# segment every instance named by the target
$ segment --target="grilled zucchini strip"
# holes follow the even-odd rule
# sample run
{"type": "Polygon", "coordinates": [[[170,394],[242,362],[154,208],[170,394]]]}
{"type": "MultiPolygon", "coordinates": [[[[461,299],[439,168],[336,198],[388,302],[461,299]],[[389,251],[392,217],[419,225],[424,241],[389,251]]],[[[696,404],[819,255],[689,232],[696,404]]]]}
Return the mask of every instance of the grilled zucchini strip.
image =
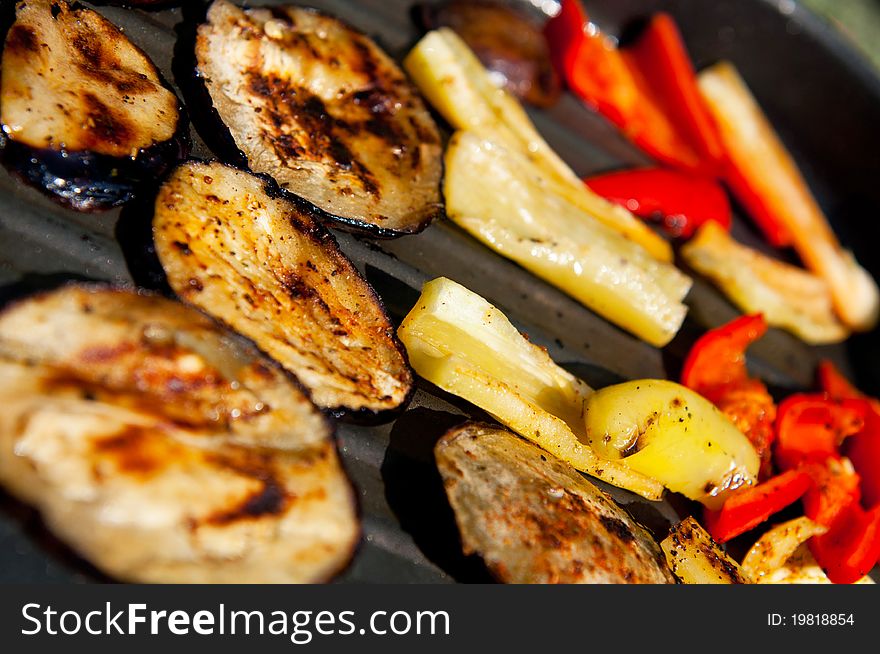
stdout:
{"type": "Polygon", "coordinates": [[[745,313],[762,313],[769,324],[789,331],[811,345],[841,342],[849,336],[850,330],[836,317],[828,284],[821,278],[803,269],[769,257],[737,242],[723,229],[710,221],[704,225],[691,240],[681,248],[681,256],[693,269],[709,278],[745,313]]]}
{"type": "Polygon", "coordinates": [[[542,175],[524,155],[501,144],[483,138],[476,132],[465,131],[454,134],[447,149],[444,187],[448,217],[490,247],[564,291],[595,312],[653,345],[662,346],[669,342],[680,328],[687,310],[682,300],[690,288],[691,280],[673,266],[654,259],[641,247],[589,215],[563,197],[550,192],[542,184],[542,175]],[[495,187],[498,192],[486,192],[495,187]]]}
{"type": "MultiPolygon", "coordinates": [[[[505,90],[496,86],[477,57],[457,34],[448,28],[440,28],[426,34],[406,57],[404,66],[423,94],[437,111],[456,129],[473,131],[511,151],[527,156],[534,168],[533,176],[540,178],[544,192],[558,194],[583,212],[638,244],[659,260],[669,262],[673,259],[671,246],[642,222],[625,209],[609,202],[589,190],[571,169],[550,147],[537,131],[520,103],[505,90]]],[[[500,196],[505,192],[504,185],[494,184],[500,196]]]]}
{"type": "Polygon", "coordinates": [[[584,404],[591,391],[586,384],[555,364],[544,349],[528,342],[507,319],[504,314],[481,297],[449,279],[439,278],[425,284],[420,299],[401,324],[398,333],[406,347],[411,363],[418,374],[446,391],[465,399],[486,411],[512,430],[577,468],[613,485],[628,489],[649,499],[659,499],[664,489],[658,482],[627,467],[624,462],[601,460],[587,444],[584,422],[584,404]]]}

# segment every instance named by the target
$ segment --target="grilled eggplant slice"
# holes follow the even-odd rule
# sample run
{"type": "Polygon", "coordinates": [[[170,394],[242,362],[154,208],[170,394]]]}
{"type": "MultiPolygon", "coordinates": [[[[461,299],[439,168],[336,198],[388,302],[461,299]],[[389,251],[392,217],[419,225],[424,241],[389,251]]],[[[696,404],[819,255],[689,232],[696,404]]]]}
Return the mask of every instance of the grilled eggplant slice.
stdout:
{"type": "Polygon", "coordinates": [[[409,399],[413,377],[402,347],[376,294],[338,247],[332,235],[307,212],[288,199],[267,191],[267,182],[251,174],[217,163],[190,162],[179,167],[162,187],[157,198],[153,227],[157,253],[173,290],[185,300],[205,310],[255,342],[264,351],[296,375],[310,391],[315,402],[324,408],[374,413],[398,408],[409,399]]]}
{"type": "Polygon", "coordinates": [[[648,533],[606,495],[569,465],[545,451],[505,430],[480,423],[467,423],[449,431],[435,446],[435,457],[455,514],[465,552],[480,554],[490,570],[499,580],[510,583],[674,583],[674,578],[666,566],[663,553],[648,533]]]}
{"type": "Polygon", "coordinates": [[[176,95],[164,85],[154,65],[121,31],[95,11],[60,0],[28,0],[17,5],[16,18],[5,39],[0,86],[0,122],[4,131],[2,159],[7,167],[63,205],[82,212],[104,209],[130,201],[141,184],[156,178],[187,153],[190,144],[183,128],[185,122],[176,95]]]}
{"type": "Polygon", "coordinates": [[[342,226],[384,237],[420,231],[441,211],[440,181],[442,148],[438,129],[419,96],[394,62],[369,38],[336,19],[314,10],[294,7],[243,10],[224,0],[216,0],[207,11],[207,22],[199,28],[196,44],[197,66],[217,112],[253,171],[271,175],[283,189],[299,195],[337,219],[342,226]]]}
{"type": "Polygon", "coordinates": [[[69,286],[12,306],[0,319],[0,480],[14,495],[38,508],[50,528],[99,568],[116,578],[142,582],[309,582],[325,580],[341,568],[351,556],[359,532],[351,489],[338,459],[329,423],[293,380],[254,348],[198,312],[167,299],[98,287],[69,286]]]}

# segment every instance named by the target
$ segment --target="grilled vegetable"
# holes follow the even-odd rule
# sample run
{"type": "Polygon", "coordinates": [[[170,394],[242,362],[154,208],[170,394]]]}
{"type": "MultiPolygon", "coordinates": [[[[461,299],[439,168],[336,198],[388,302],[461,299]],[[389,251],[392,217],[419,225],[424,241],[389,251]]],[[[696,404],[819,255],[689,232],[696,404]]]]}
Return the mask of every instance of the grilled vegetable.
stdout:
{"type": "Polygon", "coordinates": [[[662,554],[650,535],[608,497],[566,463],[502,429],[475,423],[467,423],[449,431],[435,446],[435,456],[460,532],[465,554],[478,553],[498,580],[511,583],[673,583],[673,578],[666,566],[662,554]]]}
{"type": "MultiPolygon", "coordinates": [[[[404,66],[427,99],[455,129],[472,131],[512,152],[528,158],[531,168],[530,177],[541,179],[542,192],[560,195],[583,212],[630,239],[661,261],[672,261],[672,251],[670,245],[622,207],[613,204],[588,190],[573,171],[550,147],[536,129],[523,108],[515,98],[494,84],[489,74],[466,44],[449,28],[441,28],[428,33],[405,58],[404,66]]],[[[483,190],[498,189],[492,196],[501,196],[508,190],[501,185],[495,184],[483,190]]]]}
{"type": "Polygon", "coordinates": [[[684,584],[741,584],[752,582],[735,561],[728,556],[724,551],[699,524],[694,518],[688,517],[672,528],[669,535],[660,544],[672,571],[684,584]]]}
{"type": "Polygon", "coordinates": [[[345,226],[386,236],[419,231],[441,212],[440,183],[442,148],[438,130],[426,108],[399,68],[372,40],[336,19],[317,11],[290,6],[243,10],[224,0],[216,0],[208,10],[207,22],[199,28],[196,46],[198,68],[216,109],[253,171],[270,174],[283,188],[318,206],[345,226]]]}
{"type": "Polygon", "coordinates": [[[726,178],[740,199],[777,244],[790,242],[808,269],[823,278],[827,284],[836,310],[843,323],[854,330],[867,331],[877,323],[880,306],[880,292],[875,281],[841,246],[796,165],[743,80],[731,63],[722,62],[699,73],[699,87],[718,126],[730,162],[726,178]]]}
{"type": "Polygon", "coordinates": [[[421,6],[421,21],[429,29],[448,27],[457,33],[470,48],[490,73],[497,78],[508,91],[529,103],[541,107],[550,107],[558,100],[561,89],[559,79],[550,60],[548,45],[544,36],[534,23],[513,7],[494,0],[483,0],[475,1],[453,0],[442,4],[425,4],[421,6]]]}
{"type": "Polygon", "coordinates": [[[217,163],[188,163],[179,167],[161,188],[157,198],[153,226],[157,252],[173,289],[180,297],[214,315],[248,338],[299,378],[310,391],[316,403],[326,408],[374,413],[400,407],[409,398],[412,376],[399,342],[378,297],[338,247],[332,235],[295,203],[268,190],[267,182],[248,173],[217,163]]]}
{"type": "Polygon", "coordinates": [[[17,4],[15,21],[7,34],[3,52],[0,88],[0,121],[4,133],[2,158],[5,165],[55,200],[77,211],[105,209],[129,201],[142,183],[153,180],[187,153],[189,144],[183,130],[184,122],[175,94],[164,85],[152,61],[115,26],[90,9],[61,0],[30,0],[17,4]]]}
{"type": "Polygon", "coordinates": [[[772,583],[784,575],[781,570],[799,547],[813,536],[820,535],[826,532],[827,528],[805,517],[800,517],[775,526],[764,534],[749,550],[742,562],[742,570],[756,583],[772,583]]]}
{"type": "Polygon", "coordinates": [[[670,236],[688,239],[706,222],[713,222],[716,229],[729,230],[732,220],[730,205],[723,187],[711,178],[665,168],[638,168],[611,172],[587,178],[583,180],[591,190],[617,204],[624,206],[635,214],[658,225],[670,236]]]}
{"type": "Polygon", "coordinates": [[[709,174],[713,173],[723,152],[711,118],[700,96],[692,63],[674,20],[663,12],[655,13],[635,41],[620,49],[614,40],[591,23],[580,0],[561,0],[560,10],[544,27],[556,67],[572,92],[618,127],[626,137],[651,156],[668,165],[709,174]]]}
{"type": "MultiPolygon", "coordinates": [[[[764,534],[749,551],[743,561],[742,568],[756,583],[783,584],[828,584],[832,583],[805,545],[809,538],[822,536],[827,529],[805,517],[801,517],[776,526],[764,534]]],[[[853,583],[873,585],[874,581],[868,576],[863,576],[853,583]]]]}
{"type": "Polygon", "coordinates": [[[462,397],[488,412],[519,435],[532,441],[578,469],[595,476],[610,484],[628,489],[650,499],[659,499],[664,489],[657,481],[630,469],[624,463],[601,460],[587,444],[583,418],[583,406],[591,390],[586,384],[555,364],[544,349],[532,344],[517,331],[504,314],[481,297],[449,279],[439,278],[425,284],[421,297],[397,330],[414,368],[423,377],[446,391],[462,397]]]}
{"type": "Polygon", "coordinates": [[[352,492],[339,463],[328,422],[293,381],[253,347],[195,311],[166,299],[104,288],[70,286],[17,304],[0,315],[0,481],[16,496],[38,508],[49,528],[103,571],[120,579],[143,582],[309,582],[327,579],[346,563],[359,536],[352,492]]]}
{"type": "Polygon", "coordinates": [[[810,475],[801,470],[790,470],[773,477],[755,486],[739,490],[728,497],[719,511],[704,510],[704,522],[707,530],[717,542],[724,543],[754,528],[765,521],[772,515],[797,501],[809,490],[812,483],[810,475]]]}
{"type": "Polygon", "coordinates": [[[839,343],[848,337],[849,331],[836,316],[828,286],[824,279],[802,269],[769,257],[737,242],[723,229],[716,224],[706,223],[681,250],[682,257],[692,268],[709,278],[745,313],[762,313],[769,324],[789,331],[809,344],[839,343]]]}
{"type": "Polygon", "coordinates": [[[759,466],[758,455],[748,439],[708,400],[681,385],[669,381],[648,379],[627,382],[607,387],[593,393],[586,401],[586,431],[589,442],[597,453],[607,459],[622,460],[626,466],[661,482],[665,486],[711,508],[719,508],[731,491],[755,483],[759,466]]]}
{"type": "Polygon", "coordinates": [[[687,310],[682,301],[690,288],[691,280],[671,265],[657,261],[642,248],[584,212],[564,197],[555,194],[543,184],[540,174],[526,156],[497,143],[480,137],[476,132],[458,132],[452,138],[447,149],[444,188],[448,217],[489,246],[564,291],[589,308],[653,345],[662,346],[669,342],[681,326],[687,310]],[[492,180],[493,193],[487,186],[486,180],[492,180]]]}
{"type": "Polygon", "coordinates": [[[761,478],[772,477],[771,446],[775,438],[774,422],[776,417],[776,404],[762,380],[750,376],[746,367],[746,348],[764,335],[768,325],[761,314],[740,317],[705,333],[694,344],[688,354],[682,368],[681,383],[714,403],[749,439],[761,459],[761,478]]]}

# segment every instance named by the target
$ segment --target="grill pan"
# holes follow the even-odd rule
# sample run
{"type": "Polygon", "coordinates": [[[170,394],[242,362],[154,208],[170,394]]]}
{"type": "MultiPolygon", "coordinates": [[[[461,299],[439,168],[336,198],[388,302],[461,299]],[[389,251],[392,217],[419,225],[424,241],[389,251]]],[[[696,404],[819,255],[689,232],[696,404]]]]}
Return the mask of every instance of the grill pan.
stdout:
{"type": "MultiPolygon", "coordinates": [[[[834,30],[791,0],[586,0],[592,19],[605,31],[625,38],[638,20],[661,8],[675,17],[698,69],[723,57],[735,62],[795,157],[841,239],[876,278],[880,276],[880,258],[875,255],[880,209],[876,186],[880,173],[880,80],[866,61],[834,30]]],[[[450,277],[487,298],[562,365],[595,387],[635,377],[677,377],[686,350],[703,331],[735,317],[735,308],[698,275],[687,301],[690,313],[678,336],[663,351],[650,347],[598,317],[556,289],[485,248],[448,221],[438,221],[421,234],[394,240],[371,240],[337,232],[340,244],[379,293],[396,324],[414,304],[423,282],[440,274],[450,277]]],[[[430,583],[489,581],[480,560],[462,556],[455,525],[430,451],[443,431],[467,417],[488,420],[484,413],[420,380],[413,402],[393,423],[370,426],[340,423],[337,430],[340,452],[357,491],[364,528],[363,540],[349,568],[337,580],[344,582],[430,583]]],[[[130,207],[98,214],[78,214],[58,206],[1,169],[0,174],[0,302],[74,278],[162,286],[155,272],[148,228],[149,204],[137,199],[130,207]]],[[[786,333],[773,329],[749,351],[749,367],[779,395],[810,387],[819,358],[831,358],[868,392],[880,392],[880,332],[865,333],[837,346],[809,347],[786,333]]],[[[42,526],[37,513],[0,492],[0,582],[84,582],[108,580],[58,541],[42,526]]],[[[532,117],[552,147],[581,175],[649,162],[609,125],[566,93],[550,111],[532,111],[532,117]]],[[[184,85],[194,17],[200,15],[202,2],[183,2],[186,6],[152,11],[98,5],[98,9],[147,52],[172,86],[184,85]]],[[[335,14],[370,35],[399,61],[419,36],[410,15],[412,0],[312,0],[308,4],[335,14]]],[[[676,498],[651,504],[625,491],[604,487],[644,525],[659,535],[691,506],[676,498]]],[[[215,157],[199,134],[202,106],[189,106],[195,158],[215,157]]],[[[733,233],[749,246],[765,248],[759,234],[739,215],[733,233]]],[[[13,0],[3,0],[2,14],[11,13],[13,0]]],[[[261,0],[254,5],[284,4],[261,0]]]]}

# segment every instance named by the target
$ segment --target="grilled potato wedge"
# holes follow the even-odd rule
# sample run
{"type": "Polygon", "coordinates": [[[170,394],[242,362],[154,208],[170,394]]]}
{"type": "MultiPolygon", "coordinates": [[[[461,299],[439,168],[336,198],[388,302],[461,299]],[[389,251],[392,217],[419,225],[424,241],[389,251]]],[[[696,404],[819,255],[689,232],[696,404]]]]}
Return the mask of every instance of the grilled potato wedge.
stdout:
{"type": "Polygon", "coordinates": [[[207,11],[207,22],[199,28],[196,44],[197,65],[217,112],[253,171],[271,175],[281,187],[313,203],[348,227],[383,237],[421,231],[441,210],[440,184],[442,147],[438,129],[419,96],[395,63],[369,38],[331,16],[313,10],[291,6],[243,10],[224,0],[216,0],[207,11]]]}
{"type": "Polygon", "coordinates": [[[119,579],[143,582],[311,582],[328,579],[349,560],[359,532],[351,489],[339,462],[328,422],[294,381],[253,347],[194,310],[162,298],[97,287],[70,286],[12,306],[0,318],[0,480],[14,495],[38,508],[50,529],[103,571],[119,579]]]}
{"type": "Polygon", "coordinates": [[[177,97],[163,83],[153,63],[121,31],[95,11],[60,0],[29,0],[17,4],[15,21],[6,36],[0,85],[0,122],[6,137],[3,147],[3,163],[65,206],[82,211],[104,209],[131,200],[139,185],[160,175],[184,155],[189,146],[177,97]]]}
{"type": "Polygon", "coordinates": [[[476,423],[467,423],[448,432],[435,446],[435,456],[460,532],[465,553],[479,553],[498,580],[510,583],[674,583],[674,578],[666,566],[663,554],[652,538],[607,496],[569,465],[543,450],[503,429],[476,423]]]}
{"type": "Polygon", "coordinates": [[[162,187],[157,198],[153,225],[156,249],[172,288],[181,298],[207,311],[250,339],[299,378],[310,391],[315,402],[324,408],[372,413],[398,408],[409,399],[413,377],[402,348],[376,294],[338,247],[331,234],[292,201],[267,191],[267,182],[248,173],[217,163],[189,163],[180,166],[162,187]]]}

